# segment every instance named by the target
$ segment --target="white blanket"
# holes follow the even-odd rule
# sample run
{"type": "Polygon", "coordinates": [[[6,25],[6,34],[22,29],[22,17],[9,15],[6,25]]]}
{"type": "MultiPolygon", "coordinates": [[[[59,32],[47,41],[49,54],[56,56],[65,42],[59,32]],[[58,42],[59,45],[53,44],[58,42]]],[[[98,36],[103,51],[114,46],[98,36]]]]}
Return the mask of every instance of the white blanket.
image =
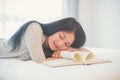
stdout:
{"type": "Polygon", "coordinates": [[[112,63],[92,64],[94,65],[78,65],[72,66],[58,67],[54,68],[41,64],[36,63],[32,61],[25,61],[10,59],[0,59],[0,80],[120,80],[120,50],[107,49],[89,48],[94,53],[104,58],[108,58],[112,60],[112,63]]]}

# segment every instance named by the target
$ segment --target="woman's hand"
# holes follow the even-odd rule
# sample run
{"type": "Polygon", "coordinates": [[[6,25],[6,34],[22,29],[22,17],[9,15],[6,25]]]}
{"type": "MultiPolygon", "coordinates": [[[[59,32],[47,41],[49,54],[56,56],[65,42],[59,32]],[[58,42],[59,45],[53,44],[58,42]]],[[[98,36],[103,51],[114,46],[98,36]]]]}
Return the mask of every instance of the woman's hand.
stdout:
{"type": "Polygon", "coordinates": [[[53,55],[52,56],[52,57],[45,59],[48,61],[53,60],[57,58],[61,58],[60,53],[61,51],[59,49],[58,51],[54,51],[53,55]]]}
{"type": "Polygon", "coordinates": [[[86,48],[76,48],[70,47],[64,50],[67,51],[72,51],[70,52],[77,51],[81,51],[92,52],[86,48]]]}
{"type": "Polygon", "coordinates": [[[57,58],[49,57],[51,58],[47,58],[46,61],[48,61],[56,59],[57,58]]]}
{"type": "Polygon", "coordinates": [[[54,51],[53,55],[52,53],[52,58],[61,58],[60,54],[61,50],[56,50],[58,51],[54,51]]]}
{"type": "Polygon", "coordinates": [[[46,59],[47,61],[56,59],[57,58],[61,58],[60,54],[61,50],[56,50],[58,51],[54,51],[54,54],[53,52],[52,57],[46,59]]]}
{"type": "Polygon", "coordinates": [[[54,51],[53,56],[52,54],[52,58],[61,58],[60,54],[61,52],[62,51],[71,51],[69,52],[77,51],[81,51],[92,52],[86,48],[77,48],[69,47],[69,48],[62,50],[60,50],[54,51]]]}

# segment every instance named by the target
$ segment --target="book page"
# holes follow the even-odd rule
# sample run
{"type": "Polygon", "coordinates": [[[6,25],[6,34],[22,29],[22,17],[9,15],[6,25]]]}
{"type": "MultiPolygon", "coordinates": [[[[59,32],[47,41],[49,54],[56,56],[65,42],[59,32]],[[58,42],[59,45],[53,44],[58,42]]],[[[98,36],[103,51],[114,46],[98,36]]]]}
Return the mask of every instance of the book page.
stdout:
{"type": "Polygon", "coordinates": [[[71,59],[76,61],[83,62],[86,60],[93,58],[93,53],[91,52],[78,51],[72,52],[66,51],[62,51],[60,56],[66,59],[71,59]]]}
{"type": "Polygon", "coordinates": [[[86,60],[83,64],[89,65],[92,64],[104,63],[108,63],[113,62],[109,59],[104,59],[96,58],[92,58],[94,59],[86,60]]]}
{"type": "Polygon", "coordinates": [[[74,52],[62,51],[61,52],[60,56],[65,59],[69,59],[77,61],[81,60],[81,58],[79,54],[74,52]]]}
{"type": "Polygon", "coordinates": [[[92,52],[82,52],[84,51],[80,52],[82,51],[77,51],[73,52],[63,51],[61,54],[61,56],[64,58],[56,59],[52,60],[43,62],[43,64],[53,67],[69,66],[74,65],[80,65],[85,64],[83,65],[93,64],[104,63],[113,62],[108,59],[106,59],[96,58],[92,52]]]}
{"type": "Polygon", "coordinates": [[[83,64],[79,62],[73,60],[67,59],[61,58],[63,59],[56,59],[48,61],[43,62],[43,64],[47,65],[48,66],[55,67],[68,66],[74,65],[83,64]]]}
{"type": "Polygon", "coordinates": [[[81,59],[80,61],[85,62],[87,60],[94,58],[94,54],[91,52],[79,51],[74,52],[77,53],[78,53],[81,59]]]}

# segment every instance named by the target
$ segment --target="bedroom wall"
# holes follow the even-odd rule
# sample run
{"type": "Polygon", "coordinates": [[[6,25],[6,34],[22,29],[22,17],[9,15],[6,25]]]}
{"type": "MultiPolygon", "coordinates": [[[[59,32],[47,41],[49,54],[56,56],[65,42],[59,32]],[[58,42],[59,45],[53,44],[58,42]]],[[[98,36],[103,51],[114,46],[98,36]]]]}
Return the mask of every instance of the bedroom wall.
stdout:
{"type": "Polygon", "coordinates": [[[79,3],[80,4],[79,9],[79,20],[84,28],[86,32],[87,36],[87,39],[86,46],[103,48],[107,48],[120,49],[120,0],[80,0],[79,3]]]}

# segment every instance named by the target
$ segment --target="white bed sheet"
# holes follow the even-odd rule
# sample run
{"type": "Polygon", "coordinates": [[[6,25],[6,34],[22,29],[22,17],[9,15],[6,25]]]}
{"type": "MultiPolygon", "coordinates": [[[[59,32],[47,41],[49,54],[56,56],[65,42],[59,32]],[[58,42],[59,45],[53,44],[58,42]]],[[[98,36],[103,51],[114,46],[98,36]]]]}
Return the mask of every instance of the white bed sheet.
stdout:
{"type": "Polygon", "coordinates": [[[53,68],[42,64],[38,64],[32,61],[25,61],[10,59],[0,59],[0,80],[120,80],[120,50],[106,49],[92,48],[88,48],[96,54],[99,55],[104,58],[108,58],[112,60],[112,63],[95,64],[91,65],[77,65],[73,66],[59,67],[53,68]]]}

